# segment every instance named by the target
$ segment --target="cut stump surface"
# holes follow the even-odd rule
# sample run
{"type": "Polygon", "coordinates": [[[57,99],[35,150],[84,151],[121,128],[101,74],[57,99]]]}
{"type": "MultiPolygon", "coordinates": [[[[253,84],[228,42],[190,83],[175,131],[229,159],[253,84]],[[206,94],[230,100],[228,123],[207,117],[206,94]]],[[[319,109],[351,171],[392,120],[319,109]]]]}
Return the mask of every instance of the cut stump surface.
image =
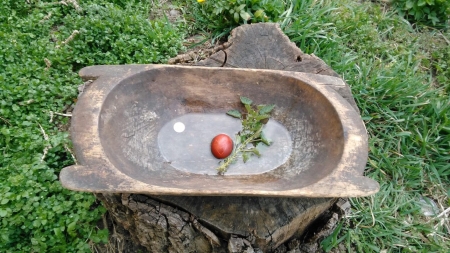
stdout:
{"type": "MultiPolygon", "coordinates": [[[[213,196],[209,197],[179,196],[150,196],[134,194],[95,194],[104,203],[115,223],[127,229],[135,242],[140,244],[150,252],[280,252],[299,249],[298,244],[288,243],[290,239],[299,238],[313,221],[333,205],[337,199],[331,198],[286,198],[213,196]]],[[[265,23],[240,26],[232,31],[230,40],[208,58],[196,64],[200,66],[269,69],[303,72],[333,76],[339,76],[317,56],[305,54],[291,42],[276,24],[265,23]]],[[[358,111],[349,87],[333,87],[343,97],[358,111]]],[[[278,87],[283,90],[283,83],[278,87]]]]}

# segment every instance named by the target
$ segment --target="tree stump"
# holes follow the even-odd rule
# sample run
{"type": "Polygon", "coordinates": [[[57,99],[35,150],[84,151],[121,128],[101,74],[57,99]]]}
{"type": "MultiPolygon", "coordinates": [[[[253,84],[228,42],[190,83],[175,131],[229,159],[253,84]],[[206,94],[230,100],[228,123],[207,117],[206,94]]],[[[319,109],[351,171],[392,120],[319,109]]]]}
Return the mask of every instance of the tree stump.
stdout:
{"type": "MultiPolygon", "coordinates": [[[[151,196],[135,194],[96,194],[108,210],[115,223],[127,229],[134,242],[140,244],[150,252],[282,252],[298,250],[300,245],[286,242],[301,236],[314,220],[331,207],[338,200],[334,198],[291,198],[206,196],[151,196]]],[[[334,76],[339,76],[317,56],[305,54],[283,34],[278,25],[265,23],[240,26],[232,31],[230,40],[222,46],[217,48],[212,56],[194,65],[219,67],[271,69],[304,72],[334,76]]],[[[348,85],[347,87],[333,87],[358,111],[348,85]]],[[[278,87],[283,90],[283,83],[278,87]]],[[[180,59],[171,61],[176,63],[180,59]]]]}

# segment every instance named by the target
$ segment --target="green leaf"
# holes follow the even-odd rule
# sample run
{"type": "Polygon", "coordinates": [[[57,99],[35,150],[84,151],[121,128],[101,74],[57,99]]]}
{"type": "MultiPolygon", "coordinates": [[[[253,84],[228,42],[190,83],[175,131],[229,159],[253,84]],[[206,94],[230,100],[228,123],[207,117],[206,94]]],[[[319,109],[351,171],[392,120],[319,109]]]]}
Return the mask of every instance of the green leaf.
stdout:
{"type": "Polygon", "coordinates": [[[39,220],[34,220],[32,224],[33,224],[34,227],[40,227],[41,223],[41,221],[39,220]]]}
{"type": "Polygon", "coordinates": [[[262,129],[268,121],[270,117],[269,113],[274,107],[274,105],[256,105],[252,106],[253,101],[246,97],[240,97],[241,102],[243,103],[247,113],[242,114],[236,110],[231,110],[227,112],[228,115],[236,117],[240,116],[242,128],[242,130],[237,133],[235,137],[235,143],[233,155],[225,160],[217,169],[218,173],[222,174],[226,172],[226,168],[235,161],[238,153],[243,160],[245,164],[254,154],[260,158],[261,154],[257,147],[261,142],[269,146],[271,142],[266,138],[262,136],[262,129]],[[267,113],[259,114],[260,110],[267,113]]]}
{"type": "Polygon", "coordinates": [[[241,96],[240,98],[241,102],[245,105],[250,105],[254,102],[252,100],[246,97],[241,96]]]}
{"type": "Polygon", "coordinates": [[[236,23],[239,23],[239,13],[235,12],[234,15],[234,19],[236,23]]]}
{"type": "Polygon", "coordinates": [[[259,110],[259,114],[261,115],[266,114],[268,114],[274,109],[275,105],[273,104],[269,105],[266,105],[259,110]]]}
{"type": "Polygon", "coordinates": [[[248,20],[251,18],[251,15],[248,13],[244,11],[242,11],[241,10],[240,15],[242,19],[247,21],[248,20]]]}
{"type": "Polygon", "coordinates": [[[246,142],[244,141],[249,137],[246,135],[241,135],[240,138],[240,143],[246,142]]]}
{"type": "Polygon", "coordinates": [[[238,11],[242,11],[245,7],[246,5],[245,4],[241,4],[237,9],[238,11]]]}
{"type": "Polygon", "coordinates": [[[40,242],[36,239],[34,238],[30,238],[32,239],[30,240],[33,246],[34,245],[38,245],[39,243],[40,242]]]}
{"type": "Polygon", "coordinates": [[[252,132],[256,132],[264,125],[260,122],[256,122],[258,123],[252,124],[251,129],[252,132]]]}
{"type": "Polygon", "coordinates": [[[62,232],[60,228],[58,227],[56,228],[53,229],[53,230],[56,236],[58,237],[62,235],[62,232]]]}
{"type": "Polygon", "coordinates": [[[241,118],[242,115],[241,114],[238,110],[230,110],[225,114],[229,114],[227,115],[237,118],[241,118]]]}
{"type": "Polygon", "coordinates": [[[257,113],[250,105],[246,104],[244,105],[248,114],[248,117],[247,117],[250,121],[251,117],[253,117],[257,115],[257,113]]]}
{"type": "Polygon", "coordinates": [[[261,132],[260,138],[261,136],[261,140],[265,145],[269,146],[271,145],[271,141],[265,136],[264,132],[261,132]]]}
{"type": "Polygon", "coordinates": [[[235,141],[234,145],[236,146],[241,143],[241,142],[239,134],[236,134],[235,137],[235,141]]]}
{"type": "Polygon", "coordinates": [[[258,10],[254,13],[255,18],[256,17],[257,18],[263,15],[264,14],[264,10],[260,9],[258,10]]]}
{"type": "Polygon", "coordinates": [[[91,235],[90,239],[94,242],[97,243],[104,242],[102,243],[107,243],[108,239],[109,233],[107,229],[102,229],[104,230],[98,230],[97,233],[91,235]]]}
{"type": "Polygon", "coordinates": [[[243,162],[246,163],[249,159],[249,155],[245,152],[242,154],[243,158],[243,162]]]}
{"type": "Polygon", "coordinates": [[[76,221],[75,221],[71,223],[67,226],[67,233],[70,235],[74,237],[75,235],[76,237],[75,227],[76,229],[76,221]]]}
{"type": "Polygon", "coordinates": [[[252,152],[259,157],[261,156],[261,155],[258,149],[256,148],[254,148],[250,151],[252,152]]]}
{"type": "Polygon", "coordinates": [[[270,116],[266,114],[264,115],[260,115],[255,117],[256,120],[261,121],[261,120],[270,118],[270,116]]]}
{"type": "Polygon", "coordinates": [[[0,217],[5,217],[7,214],[8,213],[7,210],[3,209],[0,209],[0,217]]]}
{"type": "Polygon", "coordinates": [[[411,9],[414,5],[414,2],[411,0],[407,0],[405,6],[406,10],[407,10],[411,9]]]}
{"type": "Polygon", "coordinates": [[[253,113],[254,115],[254,110],[252,109],[250,105],[246,104],[244,104],[245,107],[248,114],[251,115],[253,113]]]}

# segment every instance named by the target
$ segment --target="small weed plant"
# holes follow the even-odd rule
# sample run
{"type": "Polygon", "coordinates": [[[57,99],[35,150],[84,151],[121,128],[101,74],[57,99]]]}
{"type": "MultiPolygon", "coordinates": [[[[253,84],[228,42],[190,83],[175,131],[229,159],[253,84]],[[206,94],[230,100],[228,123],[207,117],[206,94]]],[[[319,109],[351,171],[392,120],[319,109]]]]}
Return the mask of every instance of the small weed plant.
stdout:
{"type": "Polygon", "coordinates": [[[433,26],[448,26],[448,23],[450,15],[450,1],[446,0],[393,0],[392,2],[396,8],[399,13],[404,16],[409,20],[413,22],[417,22],[433,26]]]}
{"type": "Polygon", "coordinates": [[[149,21],[148,16],[149,6],[140,1],[34,1],[21,1],[5,0],[0,5],[0,252],[90,252],[94,243],[108,242],[108,231],[96,228],[96,224],[105,210],[91,194],[70,191],[62,188],[58,180],[59,170],[74,163],[70,150],[70,143],[66,129],[69,119],[55,113],[62,113],[73,104],[77,97],[77,88],[82,82],[76,72],[84,66],[100,64],[151,63],[163,62],[182,49],[183,32],[163,19],[149,21]]]}
{"type": "Polygon", "coordinates": [[[241,156],[244,163],[248,161],[251,156],[261,156],[261,152],[256,147],[261,143],[268,146],[271,144],[264,134],[263,128],[270,118],[270,114],[276,105],[271,104],[269,105],[253,105],[253,101],[246,97],[240,97],[241,103],[244,105],[246,112],[242,113],[235,109],[227,111],[227,115],[237,118],[241,120],[242,129],[237,133],[234,141],[235,147],[231,155],[220,162],[220,166],[217,168],[218,174],[224,174],[232,163],[235,163],[239,156],[241,156]]]}
{"type": "MultiPolygon", "coordinates": [[[[450,34],[445,30],[429,29],[421,24],[442,27],[448,25],[449,1],[400,1],[406,5],[390,9],[371,1],[329,0],[288,1],[279,7],[284,16],[270,19],[279,23],[286,34],[305,52],[319,56],[349,83],[369,134],[369,156],[366,175],[380,182],[381,188],[380,193],[364,198],[352,198],[353,213],[339,224],[335,232],[322,242],[322,247],[327,252],[342,242],[350,252],[447,252],[450,247],[448,209],[450,205],[450,114],[448,53],[450,48],[450,34]],[[426,215],[423,202],[424,198],[433,201],[436,207],[432,216],[426,215]],[[418,25],[412,26],[401,14],[409,15],[418,25]]],[[[226,33],[227,27],[209,26],[215,34],[226,33]]]]}
{"type": "Polygon", "coordinates": [[[194,20],[196,29],[205,31],[212,32],[215,37],[220,37],[225,35],[235,27],[241,24],[260,22],[275,22],[286,15],[287,8],[285,2],[282,0],[220,0],[215,1],[205,0],[203,1],[194,1],[188,5],[189,12],[192,16],[191,19],[194,20]]]}
{"type": "Polygon", "coordinates": [[[349,83],[368,131],[370,151],[366,174],[381,183],[380,193],[364,198],[351,198],[353,212],[335,232],[321,243],[326,252],[343,242],[349,252],[434,252],[447,252],[450,247],[450,224],[445,212],[450,207],[450,114],[448,54],[450,47],[448,32],[421,28],[419,32],[394,11],[384,9],[376,3],[341,0],[337,1],[303,1],[295,7],[293,22],[284,29],[288,36],[307,53],[313,53],[323,59],[349,83]],[[431,199],[438,207],[432,216],[425,215],[423,198],[431,199]]]}
{"type": "Polygon", "coordinates": [[[91,194],[74,192],[63,189],[57,179],[60,169],[74,163],[67,131],[68,118],[57,114],[72,106],[77,96],[77,88],[82,82],[76,73],[81,67],[97,64],[160,63],[182,50],[185,31],[212,33],[212,37],[222,37],[238,24],[260,22],[279,22],[282,29],[304,52],[319,56],[349,83],[369,134],[369,157],[365,174],[381,183],[380,192],[370,197],[351,199],[353,211],[321,245],[327,251],[343,242],[349,252],[447,252],[450,247],[448,211],[450,204],[450,85],[450,35],[448,31],[421,27],[420,32],[397,13],[402,13],[416,20],[439,27],[448,24],[449,2],[445,0],[395,0],[397,11],[382,8],[374,1],[331,0],[277,1],[235,0],[172,2],[184,15],[185,20],[173,26],[164,18],[149,21],[150,6],[148,1],[117,0],[57,1],[47,0],[14,1],[4,0],[0,6],[0,252],[89,252],[95,243],[108,241],[108,231],[96,228],[96,224],[105,210],[91,194]],[[425,215],[423,199],[434,201],[434,215],[425,215]]]}

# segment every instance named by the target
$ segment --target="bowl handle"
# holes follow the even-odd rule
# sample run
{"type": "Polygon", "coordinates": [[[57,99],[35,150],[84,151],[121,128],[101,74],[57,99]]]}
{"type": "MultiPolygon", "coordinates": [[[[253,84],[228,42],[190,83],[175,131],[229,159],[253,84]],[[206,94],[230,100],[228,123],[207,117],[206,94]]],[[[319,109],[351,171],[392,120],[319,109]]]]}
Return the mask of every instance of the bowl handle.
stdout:
{"type": "Polygon", "coordinates": [[[98,192],[104,192],[111,191],[111,184],[106,183],[109,181],[117,180],[111,171],[104,166],[95,166],[95,170],[90,166],[73,165],[63,168],[61,171],[59,177],[62,186],[71,190],[79,191],[98,192]]]}

